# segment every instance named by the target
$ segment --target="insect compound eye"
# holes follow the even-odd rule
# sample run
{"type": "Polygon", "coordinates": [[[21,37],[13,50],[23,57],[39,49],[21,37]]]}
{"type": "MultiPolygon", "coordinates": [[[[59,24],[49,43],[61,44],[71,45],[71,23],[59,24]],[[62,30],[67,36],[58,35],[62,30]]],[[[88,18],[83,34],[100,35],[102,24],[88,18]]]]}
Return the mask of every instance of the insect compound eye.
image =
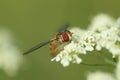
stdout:
{"type": "Polygon", "coordinates": [[[63,32],[62,35],[62,36],[64,40],[65,41],[69,41],[69,37],[67,32],[63,32]]]}

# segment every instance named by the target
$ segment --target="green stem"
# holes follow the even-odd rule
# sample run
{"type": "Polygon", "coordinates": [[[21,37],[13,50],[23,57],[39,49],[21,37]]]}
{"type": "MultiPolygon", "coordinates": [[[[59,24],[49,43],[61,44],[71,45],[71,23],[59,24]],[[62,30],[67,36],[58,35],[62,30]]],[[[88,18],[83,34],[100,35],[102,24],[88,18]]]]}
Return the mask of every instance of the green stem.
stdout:
{"type": "Polygon", "coordinates": [[[93,64],[83,63],[83,62],[79,64],[90,66],[110,66],[112,64],[93,64]]]}

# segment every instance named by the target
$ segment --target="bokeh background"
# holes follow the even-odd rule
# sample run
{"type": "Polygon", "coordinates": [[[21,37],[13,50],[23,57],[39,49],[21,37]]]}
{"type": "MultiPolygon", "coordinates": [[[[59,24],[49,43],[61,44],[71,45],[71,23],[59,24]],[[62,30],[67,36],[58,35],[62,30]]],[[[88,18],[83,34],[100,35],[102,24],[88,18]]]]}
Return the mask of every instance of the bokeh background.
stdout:
{"type": "MultiPolygon", "coordinates": [[[[0,0],[0,27],[9,29],[14,35],[16,40],[17,40],[17,44],[22,51],[23,52],[34,45],[43,41],[49,40],[50,39],[54,36],[57,31],[57,30],[62,24],[69,23],[72,27],[77,26],[84,29],[87,28],[90,23],[91,18],[95,15],[101,13],[106,13],[114,17],[115,18],[119,17],[120,11],[119,6],[120,8],[120,1],[118,0],[0,0]]],[[[17,76],[11,77],[7,76],[1,69],[0,71],[0,75],[1,79],[0,80],[85,80],[88,72],[92,72],[98,70],[100,70],[108,72],[114,72],[114,67],[110,66],[105,67],[101,66],[97,67],[96,66],[92,66],[92,67],[79,64],[80,65],[74,64],[72,64],[68,67],[64,68],[60,63],[52,62],[49,60],[52,58],[50,54],[49,45],[48,45],[31,54],[26,56],[24,56],[24,63],[19,71],[16,75],[17,76]]],[[[98,60],[98,58],[94,51],[93,54],[90,54],[85,56],[81,55],[82,58],[88,63],[104,63],[104,61],[102,60],[98,60]]]]}

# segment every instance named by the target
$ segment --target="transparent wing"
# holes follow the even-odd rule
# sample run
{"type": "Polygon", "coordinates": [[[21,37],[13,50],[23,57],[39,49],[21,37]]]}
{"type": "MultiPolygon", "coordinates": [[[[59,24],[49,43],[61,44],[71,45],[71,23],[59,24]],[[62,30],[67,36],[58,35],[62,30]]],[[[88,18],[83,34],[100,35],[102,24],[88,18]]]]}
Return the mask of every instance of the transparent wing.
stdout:
{"type": "Polygon", "coordinates": [[[51,42],[53,40],[49,40],[49,41],[39,43],[39,44],[31,48],[22,54],[24,55],[28,54],[44,46],[51,42]]]}
{"type": "Polygon", "coordinates": [[[59,34],[60,34],[66,30],[67,30],[67,29],[69,26],[69,24],[65,24],[59,29],[58,30],[59,34]]]}

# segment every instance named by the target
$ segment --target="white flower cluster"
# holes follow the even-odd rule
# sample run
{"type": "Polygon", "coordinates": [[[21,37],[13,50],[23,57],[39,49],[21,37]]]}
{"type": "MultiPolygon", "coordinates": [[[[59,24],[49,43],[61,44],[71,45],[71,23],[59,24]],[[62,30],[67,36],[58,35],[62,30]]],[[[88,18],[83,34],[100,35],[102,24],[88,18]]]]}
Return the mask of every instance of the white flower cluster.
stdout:
{"type": "Polygon", "coordinates": [[[9,77],[10,76],[14,76],[18,70],[22,61],[22,56],[20,54],[20,50],[16,49],[18,48],[13,44],[13,39],[10,34],[9,31],[8,31],[5,29],[0,29],[0,69],[1,69],[7,73],[9,77]]]}
{"type": "Polygon", "coordinates": [[[94,18],[93,19],[91,23],[91,24],[87,30],[83,30],[79,28],[73,28],[69,30],[72,32],[73,32],[72,39],[71,43],[65,46],[64,45],[64,50],[63,50],[55,57],[50,61],[54,61],[54,60],[58,62],[60,61],[63,66],[65,67],[69,65],[70,63],[71,62],[76,63],[78,64],[82,62],[82,60],[79,56],[79,54],[86,54],[89,52],[87,51],[100,50],[103,48],[105,48],[109,50],[114,56],[119,55],[120,55],[120,48],[119,44],[120,40],[120,19],[118,19],[115,23],[115,20],[109,16],[105,14],[101,14],[99,15],[98,15],[94,18]]]}
{"type": "Polygon", "coordinates": [[[112,74],[106,72],[96,71],[98,72],[90,73],[89,73],[88,77],[87,75],[87,80],[116,80],[113,76],[112,74]]]}

